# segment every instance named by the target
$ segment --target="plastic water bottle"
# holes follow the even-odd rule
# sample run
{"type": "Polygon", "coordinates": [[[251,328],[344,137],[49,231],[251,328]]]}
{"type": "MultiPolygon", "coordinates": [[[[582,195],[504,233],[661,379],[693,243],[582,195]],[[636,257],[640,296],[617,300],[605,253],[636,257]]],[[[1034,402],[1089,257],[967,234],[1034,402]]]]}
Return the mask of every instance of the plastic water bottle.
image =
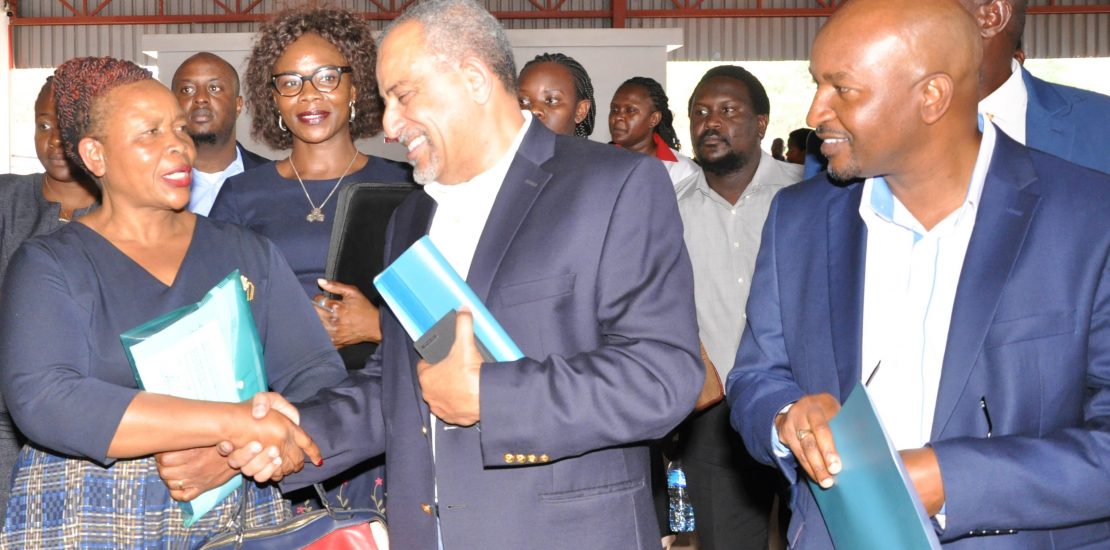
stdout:
{"type": "Polygon", "coordinates": [[[669,501],[669,526],[671,531],[676,533],[691,532],[695,530],[695,519],[693,507],[690,501],[687,486],[685,471],[679,461],[672,461],[668,464],[667,473],[667,485],[669,501]]]}

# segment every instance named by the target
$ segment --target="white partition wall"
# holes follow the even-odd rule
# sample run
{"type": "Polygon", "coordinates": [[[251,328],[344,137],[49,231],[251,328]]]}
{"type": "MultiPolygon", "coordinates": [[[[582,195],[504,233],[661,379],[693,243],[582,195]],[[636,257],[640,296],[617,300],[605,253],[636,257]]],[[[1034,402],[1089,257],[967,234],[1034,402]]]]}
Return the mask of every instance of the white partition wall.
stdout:
{"type": "MultiPolygon", "coordinates": [[[[683,42],[682,29],[566,29],[562,30],[506,30],[513,47],[518,69],[535,56],[547,52],[561,52],[578,60],[588,71],[594,84],[597,107],[597,119],[591,140],[609,142],[607,119],[609,102],[620,83],[633,76],[648,76],[665,85],[667,53],[680,47],[683,42]]],[[[254,35],[250,33],[147,35],[143,37],[143,52],[157,60],[158,78],[168,86],[175,70],[188,57],[199,51],[209,51],[227,59],[243,75],[254,35]]],[[[249,134],[249,114],[245,108],[237,124],[238,139],[251,150],[272,158],[284,156],[283,152],[271,150],[253,141],[249,134]]],[[[385,145],[380,138],[359,141],[360,149],[369,153],[400,160],[404,158],[403,149],[397,144],[385,145]]]]}

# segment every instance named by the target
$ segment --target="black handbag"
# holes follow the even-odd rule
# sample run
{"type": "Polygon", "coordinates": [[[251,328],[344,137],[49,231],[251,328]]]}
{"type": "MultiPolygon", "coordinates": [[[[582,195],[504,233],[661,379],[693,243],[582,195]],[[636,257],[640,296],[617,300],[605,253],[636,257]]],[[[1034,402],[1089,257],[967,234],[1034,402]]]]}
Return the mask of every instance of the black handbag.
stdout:
{"type": "Polygon", "coordinates": [[[245,494],[241,494],[239,508],[235,518],[223,533],[217,535],[201,546],[201,550],[284,550],[297,549],[320,550],[389,550],[385,517],[375,509],[346,509],[334,507],[329,503],[326,493],[321,484],[314,484],[324,508],[296,516],[286,522],[277,525],[244,529],[245,494]]]}

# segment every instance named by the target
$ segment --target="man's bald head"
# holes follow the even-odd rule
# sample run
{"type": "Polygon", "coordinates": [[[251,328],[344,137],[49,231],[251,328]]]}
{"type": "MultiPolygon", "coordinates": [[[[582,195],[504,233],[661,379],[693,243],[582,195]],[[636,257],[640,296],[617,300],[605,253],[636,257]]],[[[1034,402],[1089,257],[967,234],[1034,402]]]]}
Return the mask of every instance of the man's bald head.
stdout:
{"type": "Polygon", "coordinates": [[[199,52],[186,59],[178,68],[175,72],[173,79],[175,82],[180,74],[199,65],[204,66],[210,72],[216,72],[227,77],[231,85],[230,91],[237,96],[240,94],[240,85],[239,76],[233,65],[221,57],[209,52],[199,52]]]}
{"type": "Polygon", "coordinates": [[[186,114],[187,131],[198,146],[198,166],[219,155],[228,155],[234,150],[235,122],[242,110],[243,100],[239,95],[240,85],[238,74],[232,65],[217,55],[207,52],[200,52],[186,59],[175,72],[171,84],[171,89],[186,114]]]}
{"type": "MultiPolygon", "coordinates": [[[[904,70],[904,76],[920,78],[933,73],[944,73],[959,81],[975,75],[982,55],[978,28],[972,18],[955,4],[947,0],[852,0],[835,12],[818,34],[814,47],[816,52],[821,40],[841,42],[852,41],[865,46],[869,54],[883,53],[875,49],[889,48],[882,57],[888,58],[885,63],[892,72],[904,70]]],[[[868,57],[872,62],[880,59],[868,57]]]]}
{"type": "Polygon", "coordinates": [[[821,151],[830,158],[829,172],[842,179],[894,173],[904,168],[920,142],[975,137],[974,131],[981,46],[978,27],[961,6],[952,0],[852,0],[836,11],[817,35],[811,58],[811,71],[819,86],[807,121],[825,141],[821,151]]]}

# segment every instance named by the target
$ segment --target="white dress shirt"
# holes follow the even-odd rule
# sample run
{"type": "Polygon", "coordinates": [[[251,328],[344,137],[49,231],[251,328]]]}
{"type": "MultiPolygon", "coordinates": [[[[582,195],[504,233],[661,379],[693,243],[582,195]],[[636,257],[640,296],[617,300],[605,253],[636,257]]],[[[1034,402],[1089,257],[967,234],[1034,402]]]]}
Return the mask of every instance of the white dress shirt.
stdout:
{"type": "Polygon", "coordinates": [[[978,156],[963,204],[931,229],[927,231],[898,200],[881,177],[867,179],[864,184],[859,212],[867,228],[862,338],[862,380],[870,382],[868,389],[877,411],[896,448],[901,450],[921,447],[929,441],[956,292],[969,241],[973,232],[978,205],[995,144],[995,129],[986,123],[978,156]]]}
{"type": "Polygon", "coordinates": [[[1001,86],[981,101],[978,106],[979,113],[999,127],[1004,133],[1020,143],[1026,145],[1026,130],[1028,98],[1028,93],[1022,75],[1021,65],[1015,58],[1012,62],[1012,74],[1001,86]]]}
{"type": "MultiPolygon", "coordinates": [[[[463,279],[467,278],[474,254],[490,212],[513,160],[532,121],[532,114],[523,110],[524,122],[507,150],[493,166],[468,181],[450,185],[431,182],[425,184],[424,189],[437,204],[429,233],[430,238],[449,263],[463,279]]],[[[433,461],[437,458],[436,435],[439,430],[454,429],[439,420],[434,414],[429,414],[432,428],[431,441],[433,461]]],[[[434,487],[434,496],[438,506],[438,482],[434,487]]],[[[443,548],[441,531],[439,537],[439,549],[443,548]]]]}
{"type": "Polygon", "coordinates": [[[775,160],[771,155],[761,151],[757,169],[735,205],[730,203],[710,187],[700,170],[692,186],[678,196],[678,205],[684,228],[684,238],[693,268],[695,301],[700,338],[722,381],[726,379],[735,361],[738,346],[746,324],[745,308],[761,240],[762,231],[773,197],[783,188],[802,179],[803,166],[775,160]]]}
{"type": "Polygon", "coordinates": [[[208,215],[226,178],[245,172],[241,152],[236,146],[236,159],[223,170],[215,173],[202,172],[193,167],[190,193],[189,210],[200,215],[208,215]]]}
{"type": "Polygon", "coordinates": [[[522,111],[525,120],[510,146],[501,158],[491,167],[468,181],[450,185],[433,182],[425,184],[424,189],[437,203],[429,234],[432,241],[463,279],[467,278],[475,250],[499,190],[532,120],[531,112],[522,111]]]}

